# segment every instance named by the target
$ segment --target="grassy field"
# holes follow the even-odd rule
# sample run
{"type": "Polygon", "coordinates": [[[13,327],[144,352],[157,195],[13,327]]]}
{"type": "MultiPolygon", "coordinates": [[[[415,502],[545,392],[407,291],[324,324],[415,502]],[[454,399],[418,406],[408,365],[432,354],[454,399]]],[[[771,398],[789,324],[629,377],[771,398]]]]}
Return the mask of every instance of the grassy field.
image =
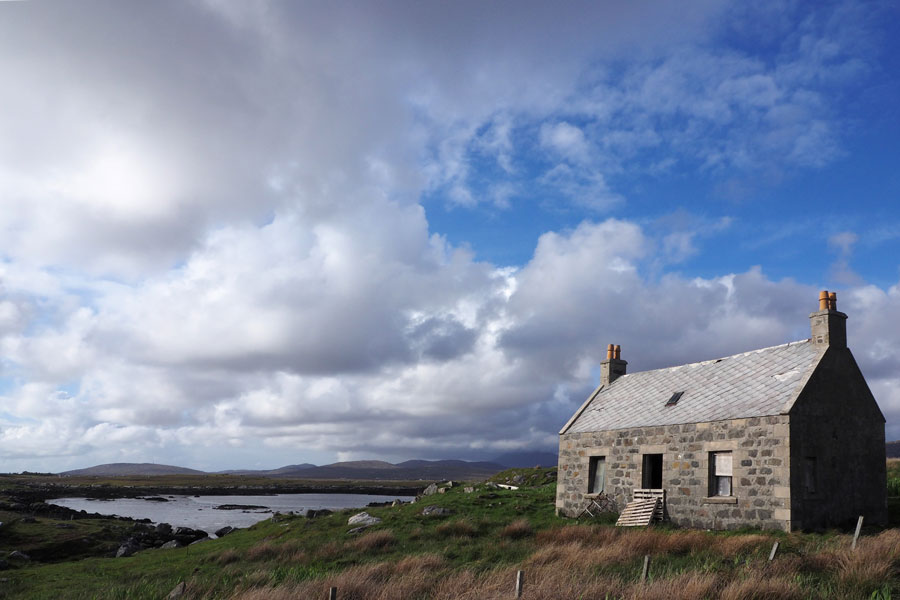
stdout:
{"type": "MultiPolygon", "coordinates": [[[[900,531],[891,529],[862,536],[857,551],[850,550],[851,536],[845,533],[808,534],[749,531],[720,533],[665,528],[637,529],[613,528],[610,522],[576,522],[554,516],[555,485],[549,470],[524,469],[502,475],[508,481],[518,474],[525,485],[517,491],[479,487],[471,494],[459,486],[411,505],[367,510],[383,521],[360,534],[349,535],[348,517],[358,511],[346,511],[319,518],[277,517],[219,539],[179,549],[145,551],[126,559],[95,558],[51,564],[24,564],[0,573],[0,598],[163,599],[181,581],[188,583],[185,598],[231,598],[243,600],[326,598],[328,587],[337,586],[340,599],[486,599],[513,597],[516,570],[525,570],[525,599],[592,598],[724,598],[728,599],[873,598],[900,597],[900,584],[896,577],[900,561],[900,531]],[[424,516],[421,511],[429,504],[451,509],[451,516],[424,516]],[[652,556],[649,581],[638,581],[644,555],[652,556]],[[774,540],[780,543],[778,555],[770,564],[767,559],[774,540]]],[[[54,523],[14,524],[25,536],[26,526],[54,527],[54,523]]]]}

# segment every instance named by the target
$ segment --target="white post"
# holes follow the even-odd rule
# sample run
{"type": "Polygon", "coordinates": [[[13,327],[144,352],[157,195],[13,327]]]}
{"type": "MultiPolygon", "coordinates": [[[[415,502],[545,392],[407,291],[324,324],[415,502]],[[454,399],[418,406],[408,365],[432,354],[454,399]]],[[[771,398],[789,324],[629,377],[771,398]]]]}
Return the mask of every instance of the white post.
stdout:
{"type": "Polygon", "coordinates": [[[521,598],[522,596],[524,585],[524,570],[518,570],[516,580],[516,598],[521,598]]]}
{"type": "Polygon", "coordinates": [[[641,582],[645,582],[647,578],[649,573],[650,559],[650,555],[645,555],[643,563],[641,578],[641,582]]]}
{"type": "Polygon", "coordinates": [[[852,549],[856,549],[858,537],[859,537],[864,518],[863,515],[859,516],[855,532],[852,543],[852,549]]]}

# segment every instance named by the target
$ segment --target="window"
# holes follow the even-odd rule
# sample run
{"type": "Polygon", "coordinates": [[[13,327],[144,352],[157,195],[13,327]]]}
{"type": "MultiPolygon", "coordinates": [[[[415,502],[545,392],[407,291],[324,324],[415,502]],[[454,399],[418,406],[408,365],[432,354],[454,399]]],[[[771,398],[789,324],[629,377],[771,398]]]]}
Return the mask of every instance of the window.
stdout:
{"type": "Polygon", "coordinates": [[[588,493],[595,494],[603,493],[605,489],[606,461],[604,456],[593,456],[589,458],[589,476],[588,493]]]}
{"type": "Polygon", "coordinates": [[[675,406],[685,392],[683,390],[678,392],[674,392],[665,405],[666,407],[675,406]]]}
{"type": "Polygon", "coordinates": [[[643,489],[662,489],[662,474],[663,454],[643,454],[642,485],[643,489]]]}
{"type": "Polygon", "coordinates": [[[709,496],[732,496],[732,454],[729,450],[728,452],[710,452],[709,469],[710,467],[709,490],[709,496]]]}
{"type": "Polygon", "coordinates": [[[804,487],[807,494],[815,494],[817,489],[817,461],[815,457],[804,457],[804,487]]]}

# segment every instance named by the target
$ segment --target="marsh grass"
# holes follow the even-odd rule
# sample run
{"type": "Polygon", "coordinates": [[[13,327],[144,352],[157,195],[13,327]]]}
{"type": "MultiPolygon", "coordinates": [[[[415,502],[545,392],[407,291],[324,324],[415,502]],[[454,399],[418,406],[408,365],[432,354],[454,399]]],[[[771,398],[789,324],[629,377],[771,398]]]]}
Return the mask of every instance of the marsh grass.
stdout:
{"type": "Polygon", "coordinates": [[[348,518],[357,511],[344,511],[312,520],[296,517],[269,520],[195,547],[143,552],[129,559],[91,559],[73,563],[21,566],[3,573],[9,581],[0,591],[0,598],[163,599],[180,580],[188,583],[187,599],[235,598],[240,600],[326,598],[329,586],[337,586],[341,600],[474,600],[513,597],[516,570],[525,570],[525,600],[555,600],[559,598],[672,599],[706,598],[791,600],[797,598],[861,598],[899,596],[898,571],[900,564],[900,532],[894,529],[861,538],[857,551],[850,550],[851,536],[845,533],[810,534],[749,531],[719,533],[671,528],[617,528],[597,522],[575,522],[554,516],[555,485],[546,485],[517,490],[478,490],[467,495],[458,487],[427,501],[453,511],[449,518],[422,516],[422,504],[369,509],[383,521],[361,535],[349,535],[348,518]],[[638,581],[644,555],[651,555],[650,577],[644,582],[638,581]],[[778,539],[780,551],[773,563],[767,560],[769,548],[778,539]]]}

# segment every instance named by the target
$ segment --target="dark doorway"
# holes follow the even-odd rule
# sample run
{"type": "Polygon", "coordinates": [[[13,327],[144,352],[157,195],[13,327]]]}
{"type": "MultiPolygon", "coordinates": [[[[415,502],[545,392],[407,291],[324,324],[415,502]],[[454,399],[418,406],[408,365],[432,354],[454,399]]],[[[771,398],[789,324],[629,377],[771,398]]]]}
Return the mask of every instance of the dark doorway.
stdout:
{"type": "Polygon", "coordinates": [[[662,476],[663,454],[645,454],[643,457],[642,480],[642,487],[645,489],[662,489],[662,476]]]}

